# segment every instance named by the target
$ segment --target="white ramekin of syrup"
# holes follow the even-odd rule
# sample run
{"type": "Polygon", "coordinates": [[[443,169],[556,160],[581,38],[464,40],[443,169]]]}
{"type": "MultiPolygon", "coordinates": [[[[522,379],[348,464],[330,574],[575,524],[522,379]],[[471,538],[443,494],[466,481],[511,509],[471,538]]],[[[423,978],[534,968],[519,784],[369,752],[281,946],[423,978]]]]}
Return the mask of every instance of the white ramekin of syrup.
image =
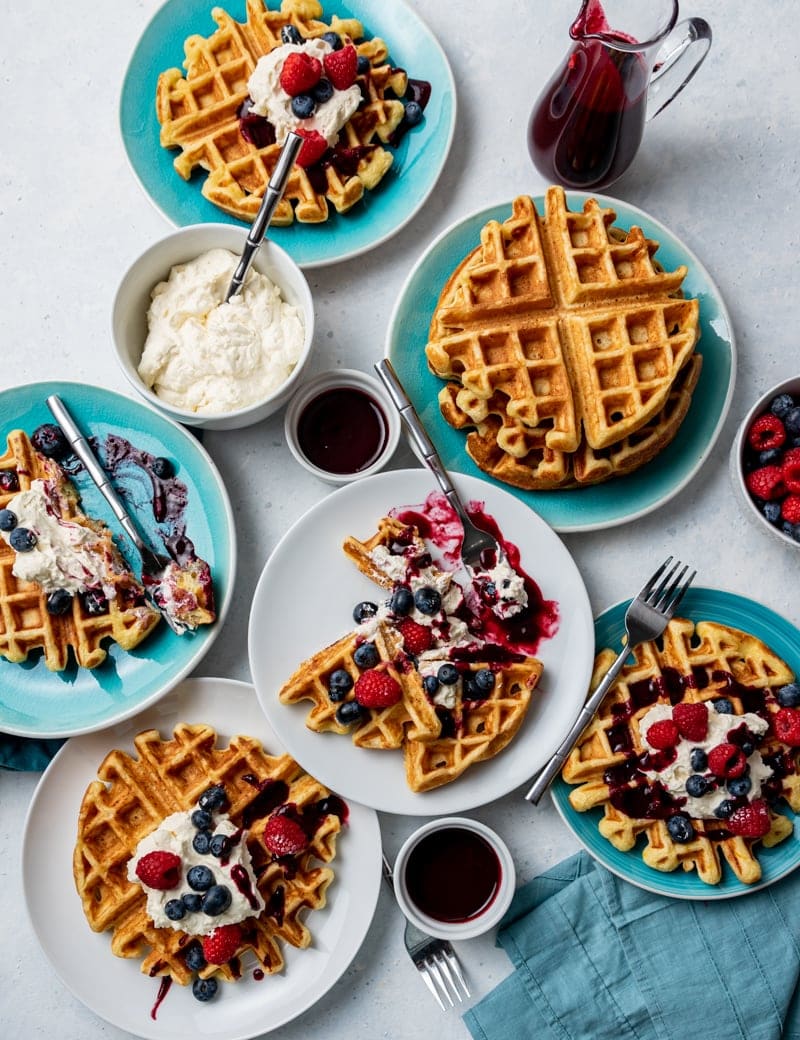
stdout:
{"type": "Polygon", "coordinates": [[[384,467],[396,450],[401,432],[400,419],[378,380],[363,372],[351,369],[339,369],[311,379],[299,389],[288,406],[285,417],[285,435],[290,450],[300,464],[317,477],[331,484],[344,484],[375,473],[384,467]]]}
{"type": "Polygon", "coordinates": [[[482,934],[498,924],[508,908],[515,889],[515,868],[508,847],[493,830],[478,821],[461,817],[447,817],[429,821],[413,833],[401,847],[394,865],[394,887],[397,900],[405,916],[419,928],[436,937],[453,940],[467,939],[482,934]]]}

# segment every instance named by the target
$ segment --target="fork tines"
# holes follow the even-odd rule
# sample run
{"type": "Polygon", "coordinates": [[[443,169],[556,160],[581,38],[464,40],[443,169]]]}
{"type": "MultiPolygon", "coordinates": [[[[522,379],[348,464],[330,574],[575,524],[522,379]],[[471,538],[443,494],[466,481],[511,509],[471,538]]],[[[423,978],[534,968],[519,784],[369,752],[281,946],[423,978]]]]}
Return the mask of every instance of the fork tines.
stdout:
{"type": "Polygon", "coordinates": [[[683,565],[681,570],[681,561],[675,561],[672,567],[668,566],[673,562],[673,557],[669,556],[653,575],[642,590],[640,596],[650,607],[671,618],[697,573],[695,569],[684,582],[684,577],[689,569],[688,565],[683,565]]]}
{"type": "Polygon", "coordinates": [[[428,988],[443,1011],[448,1009],[442,997],[445,998],[449,1007],[454,1007],[453,995],[461,1003],[464,998],[463,993],[467,997],[471,996],[459,962],[449,942],[443,941],[434,941],[414,958],[414,962],[428,988]]]}

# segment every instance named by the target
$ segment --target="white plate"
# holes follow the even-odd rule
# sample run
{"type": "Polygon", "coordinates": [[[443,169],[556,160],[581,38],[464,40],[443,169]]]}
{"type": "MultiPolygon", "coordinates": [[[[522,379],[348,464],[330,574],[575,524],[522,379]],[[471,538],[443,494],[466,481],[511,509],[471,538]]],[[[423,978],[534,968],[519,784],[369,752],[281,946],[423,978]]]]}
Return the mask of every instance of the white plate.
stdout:
{"type": "Polygon", "coordinates": [[[560,539],[535,512],[505,490],[476,478],[450,473],[463,499],[483,501],[508,541],[520,547],[522,568],[537,582],[545,600],[558,600],[561,621],[555,637],[542,642],[537,653],[545,669],[525,720],[513,742],[498,757],[475,766],[456,781],[427,793],[414,793],[406,785],[402,752],[357,749],[347,736],[309,731],[304,722],[311,702],[288,706],[278,702],[277,691],[304,659],[338,639],[353,627],[351,610],[359,600],[380,598],[379,591],[342,552],[342,542],[348,534],[367,539],[390,508],[422,503],[434,487],[431,476],[424,469],[380,473],[338,490],[302,516],[282,539],[265,566],[254,595],[249,626],[250,669],[260,703],[286,748],[307,770],[347,798],[360,800],[378,810],[408,815],[434,815],[467,811],[504,795],[528,780],[546,761],[562,740],[586,697],[594,653],[593,619],[587,594],[577,567],[560,539]]]}
{"type": "Polygon", "coordinates": [[[88,927],[72,879],[72,856],[80,801],[106,753],[114,746],[132,751],[135,734],[155,726],[167,737],[177,721],[209,723],[223,739],[239,733],[256,736],[270,752],[282,753],[284,749],[260,710],[251,685],[230,680],[206,678],[186,681],[150,710],[108,731],[69,739],[43,775],[28,811],[22,845],[22,868],[25,899],[31,922],[43,949],[60,978],[88,1008],[117,1027],[152,1040],[183,1040],[194,1035],[210,1040],[246,1040],[283,1025],[314,1004],[343,974],[363,941],[374,914],[380,883],[380,831],[375,813],[351,801],[348,825],[338,841],[334,880],[328,890],[327,905],[306,918],[313,937],[311,948],[299,951],[284,944],[285,972],[256,981],[247,969],[237,984],[223,985],[214,1001],[204,1004],[194,998],[189,987],[172,986],[153,1021],[150,1014],[160,983],[141,974],[139,959],[120,959],[111,954],[109,933],[96,934],[88,927]]]}

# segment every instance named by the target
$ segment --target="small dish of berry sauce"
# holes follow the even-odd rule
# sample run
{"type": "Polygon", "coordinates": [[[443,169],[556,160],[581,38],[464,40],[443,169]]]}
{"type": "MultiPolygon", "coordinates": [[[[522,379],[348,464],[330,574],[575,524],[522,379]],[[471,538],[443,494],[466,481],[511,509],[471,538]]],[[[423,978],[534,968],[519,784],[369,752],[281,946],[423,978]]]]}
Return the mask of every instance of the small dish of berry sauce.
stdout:
{"type": "Polygon", "coordinates": [[[508,848],[496,833],[480,822],[464,817],[448,817],[430,821],[412,834],[400,849],[394,867],[394,887],[397,900],[405,916],[415,925],[432,935],[445,939],[466,939],[482,934],[498,923],[508,908],[515,889],[515,868],[508,848]]]}
{"type": "Polygon", "coordinates": [[[316,476],[332,484],[343,484],[377,472],[389,461],[397,446],[400,434],[400,421],[378,381],[371,376],[358,370],[341,369],[313,378],[297,392],[287,409],[285,420],[285,435],[290,450],[299,463],[316,476]]]}

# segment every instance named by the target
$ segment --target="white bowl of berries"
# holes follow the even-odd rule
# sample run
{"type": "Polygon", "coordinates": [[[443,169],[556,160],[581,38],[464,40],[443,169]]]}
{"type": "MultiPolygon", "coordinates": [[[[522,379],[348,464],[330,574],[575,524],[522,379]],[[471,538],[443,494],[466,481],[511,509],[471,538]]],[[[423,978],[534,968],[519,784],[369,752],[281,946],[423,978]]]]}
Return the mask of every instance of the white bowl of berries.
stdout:
{"type": "Polygon", "coordinates": [[[735,441],[731,457],[732,477],[743,498],[748,514],[787,545],[800,549],[800,376],[785,380],[762,395],[745,416],[735,441]]]}

